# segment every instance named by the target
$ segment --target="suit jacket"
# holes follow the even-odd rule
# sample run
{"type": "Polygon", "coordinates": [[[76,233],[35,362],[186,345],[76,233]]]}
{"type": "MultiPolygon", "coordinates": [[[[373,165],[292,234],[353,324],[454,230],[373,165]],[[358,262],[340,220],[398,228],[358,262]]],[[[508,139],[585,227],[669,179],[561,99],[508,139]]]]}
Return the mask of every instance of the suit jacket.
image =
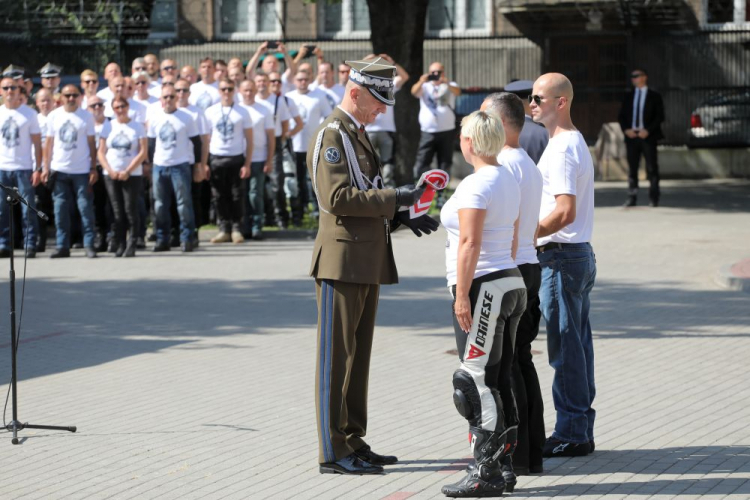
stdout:
{"type": "Polygon", "coordinates": [[[534,122],[530,116],[525,116],[524,124],[519,137],[519,142],[521,146],[527,153],[532,160],[537,165],[549,141],[549,134],[545,127],[534,122]]]}
{"type": "Polygon", "coordinates": [[[398,278],[390,235],[386,234],[386,222],[394,218],[396,210],[396,197],[394,189],[358,189],[350,175],[349,166],[340,131],[347,135],[356,155],[362,174],[372,181],[380,174],[381,164],[365,132],[360,133],[354,123],[344,111],[337,107],[312,136],[307,155],[307,168],[318,198],[320,209],[319,227],[313,251],[310,275],[317,278],[364,284],[389,284],[398,282],[398,278]],[[313,163],[318,133],[324,129],[316,170],[313,163]],[[327,128],[329,123],[335,124],[339,129],[327,128]]]}
{"type": "MultiPolygon", "coordinates": [[[[657,141],[664,137],[661,128],[661,124],[665,118],[663,101],[661,95],[653,89],[649,87],[646,95],[646,99],[643,108],[643,121],[644,127],[649,133],[647,140],[657,141]]],[[[618,120],[623,131],[632,128],[633,116],[633,107],[635,94],[635,90],[631,89],[625,96],[618,116],[618,120]]]]}

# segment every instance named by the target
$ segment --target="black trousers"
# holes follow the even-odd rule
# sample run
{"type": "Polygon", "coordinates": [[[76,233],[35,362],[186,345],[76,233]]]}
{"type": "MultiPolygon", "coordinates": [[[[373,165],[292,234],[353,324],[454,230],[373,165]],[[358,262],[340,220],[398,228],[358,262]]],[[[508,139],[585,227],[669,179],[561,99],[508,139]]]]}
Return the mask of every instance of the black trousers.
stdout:
{"type": "Polygon", "coordinates": [[[455,128],[448,131],[434,133],[422,132],[418,149],[416,163],[414,169],[414,182],[418,180],[422,173],[430,169],[435,154],[437,154],[438,168],[447,172],[450,172],[455,141],[455,128]]]}
{"type": "Polygon", "coordinates": [[[305,211],[309,203],[309,198],[307,178],[307,169],[306,162],[307,152],[295,152],[296,172],[296,176],[298,188],[298,195],[290,200],[293,222],[297,223],[301,222],[305,211]]]}
{"type": "Polygon", "coordinates": [[[287,209],[287,204],[286,195],[284,190],[285,178],[283,167],[283,148],[286,142],[280,137],[276,137],[276,144],[273,162],[273,169],[267,176],[265,187],[265,201],[266,225],[271,225],[274,219],[280,223],[287,224],[289,219],[289,213],[287,209]]]}
{"type": "Polygon", "coordinates": [[[523,264],[518,266],[527,289],[527,299],[526,308],[519,322],[516,333],[516,341],[512,372],[513,387],[519,414],[518,445],[513,456],[514,466],[518,472],[523,472],[531,466],[542,467],[542,452],[545,442],[544,412],[542,394],[530,347],[538,334],[541,315],[539,293],[541,282],[541,269],[539,264],[523,264]]]}
{"type": "Polygon", "coordinates": [[[658,203],[660,195],[659,182],[660,180],[657,153],[657,143],[653,140],[636,138],[632,139],[627,138],[625,139],[629,169],[629,196],[633,198],[637,197],[638,189],[638,173],[641,156],[645,159],[647,175],[650,183],[649,196],[650,200],[658,203]]]}
{"type": "Polygon", "coordinates": [[[127,232],[127,228],[130,227],[130,234],[127,242],[134,244],[138,236],[138,232],[140,217],[138,203],[143,187],[143,182],[141,176],[131,176],[126,181],[115,180],[108,176],[104,176],[104,181],[111,205],[114,217],[115,239],[117,247],[125,245],[127,232]]]}
{"type": "Polygon", "coordinates": [[[243,181],[240,177],[240,172],[245,160],[244,155],[228,156],[209,155],[209,163],[211,170],[210,184],[217,214],[217,221],[220,231],[228,233],[235,231],[240,231],[244,210],[245,190],[243,181]]]}

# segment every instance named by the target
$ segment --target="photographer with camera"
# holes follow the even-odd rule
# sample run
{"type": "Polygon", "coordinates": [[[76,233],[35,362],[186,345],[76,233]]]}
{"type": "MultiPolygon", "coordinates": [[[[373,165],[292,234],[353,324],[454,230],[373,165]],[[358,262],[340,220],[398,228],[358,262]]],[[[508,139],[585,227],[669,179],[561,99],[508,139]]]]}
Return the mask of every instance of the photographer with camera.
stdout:
{"type": "Polygon", "coordinates": [[[446,172],[450,171],[454,146],[456,117],[454,109],[457,95],[461,95],[461,91],[456,83],[448,80],[446,76],[443,64],[439,62],[434,62],[430,64],[428,73],[424,74],[410,89],[413,96],[420,99],[420,106],[419,119],[421,134],[414,174],[415,181],[422,173],[430,169],[433,157],[437,152],[438,167],[446,172]]]}

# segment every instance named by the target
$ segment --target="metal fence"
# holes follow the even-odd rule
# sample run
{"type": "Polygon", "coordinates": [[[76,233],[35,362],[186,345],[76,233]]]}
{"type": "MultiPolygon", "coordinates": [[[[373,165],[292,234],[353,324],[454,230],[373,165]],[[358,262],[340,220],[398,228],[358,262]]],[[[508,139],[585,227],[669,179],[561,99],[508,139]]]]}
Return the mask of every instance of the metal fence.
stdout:
{"type": "MultiPolygon", "coordinates": [[[[661,92],[664,98],[667,117],[664,127],[667,144],[681,145],[690,142],[691,114],[708,100],[717,96],[750,94],[750,30],[646,35],[628,33],[600,34],[547,35],[533,40],[522,37],[427,38],[424,43],[425,72],[431,60],[444,62],[448,76],[456,81],[465,91],[458,104],[459,111],[465,112],[477,108],[486,93],[500,89],[512,79],[534,79],[542,72],[553,70],[569,74],[576,90],[576,104],[580,125],[589,140],[594,141],[603,123],[615,121],[620,102],[629,84],[628,72],[636,65],[645,67],[649,73],[649,85],[661,92]]],[[[65,74],[79,74],[85,67],[101,71],[108,61],[118,61],[126,71],[132,59],[148,52],[175,59],[179,65],[196,64],[203,57],[249,59],[259,42],[237,41],[201,42],[131,38],[94,40],[77,38],[46,40],[13,39],[0,35],[0,67],[12,63],[36,70],[49,60],[63,65],[65,74]]],[[[364,56],[373,50],[368,39],[336,40],[287,40],[287,46],[294,51],[302,44],[316,44],[324,50],[326,59],[334,62],[364,56]]],[[[745,100],[736,109],[740,116],[732,122],[740,137],[750,137],[750,104],[745,100]]]]}

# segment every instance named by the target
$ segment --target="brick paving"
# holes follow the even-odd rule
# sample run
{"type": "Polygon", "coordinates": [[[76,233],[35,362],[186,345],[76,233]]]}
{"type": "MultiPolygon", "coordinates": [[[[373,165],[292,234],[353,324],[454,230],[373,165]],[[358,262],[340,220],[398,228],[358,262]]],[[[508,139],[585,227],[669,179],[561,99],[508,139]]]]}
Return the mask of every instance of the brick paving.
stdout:
{"type": "MultiPolygon", "coordinates": [[[[440,485],[459,479],[469,454],[464,422],[452,406],[450,375],[457,365],[444,278],[444,233],[418,239],[400,231],[394,237],[402,284],[383,288],[371,370],[369,441],[377,452],[397,454],[402,461],[377,478],[318,475],[314,404],[315,303],[313,281],[306,276],[313,242],[306,240],[269,240],[236,246],[204,246],[193,255],[141,253],[136,259],[85,259],[78,250],[70,260],[29,260],[19,361],[19,420],[46,425],[78,425],[77,434],[24,429],[20,446],[11,446],[9,434],[0,434],[0,499],[157,499],[333,498],[404,499],[441,498],[440,485]]],[[[546,460],[544,475],[521,477],[513,498],[750,499],[750,294],[724,289],[713,282],[717,268],[747,259],[750,240],[750,183],[742,181],[664,182],[663,207],[623,209],[624,183],[598,184],[594,245],[599,272],[592,298],[597,374],[597,452],[584,458],[546,460]]],[[[554,421],[544,334],[535,343],[549,431],[554,421]]],[[[0,374],[10,377],[8,316],[0,315],[0,374]]],[[[0,306],[8,303],[6,281],[0,284],[0,306]]]]}

